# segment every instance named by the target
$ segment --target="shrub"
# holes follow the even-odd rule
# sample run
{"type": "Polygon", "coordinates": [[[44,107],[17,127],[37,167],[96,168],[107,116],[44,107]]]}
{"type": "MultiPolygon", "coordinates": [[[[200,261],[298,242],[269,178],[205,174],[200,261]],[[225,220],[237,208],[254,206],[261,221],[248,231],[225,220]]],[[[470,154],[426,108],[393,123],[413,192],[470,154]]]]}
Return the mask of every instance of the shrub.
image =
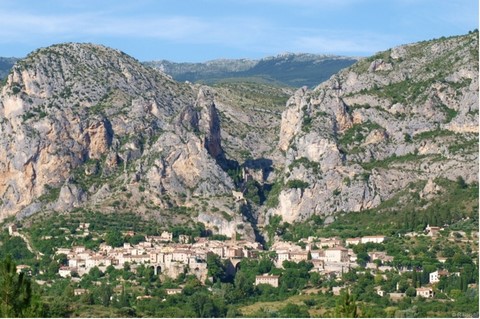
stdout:
{"type": "Polygon", "coordinates": [[[309,187],[309,183],[301,180],[296,179],[292,179],[287,182],[287,187],[290,188],[296,188],[305,189],[309,187]]]}

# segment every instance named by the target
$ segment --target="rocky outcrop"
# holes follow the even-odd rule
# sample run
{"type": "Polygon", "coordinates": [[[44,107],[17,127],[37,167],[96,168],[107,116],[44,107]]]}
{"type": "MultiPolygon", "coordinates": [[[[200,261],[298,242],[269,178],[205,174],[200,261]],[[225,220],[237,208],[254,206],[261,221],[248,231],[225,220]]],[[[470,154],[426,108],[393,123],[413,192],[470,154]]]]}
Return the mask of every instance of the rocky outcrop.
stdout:
{"type": "Polygon", "coordinates": [[[214,101],[213,93],[204,87],[205,88],[200,88],[196,102],[196,107],[201,108],[199,119],[199,129],[204,135],[204,144],[209,153],[213,158],[217,158],[222,155],[223,151],[221,145],[220,121],[214,101]]]}
{"type": "Polygon", "coordinates": [[[439,187],[434,184],[435,178],[441,177],[454,180],[459,176],[470,183],[478,181],[478,32],[467,35],[398,47],[361,61],[334,76],[311,91],[303,89],[296,92],[289,101],[283,113],[278,148],[285,153],[281,173],[277,182],[282,184],[277,207],[267,210],[266,216],[279,215],[287,222],[305,219],[314,214],[327,216],[339,212],[355,212],[374,207],[398,193],[411,183],[428,182],[419,196],[430,199],[439,194],[439,187]]]}

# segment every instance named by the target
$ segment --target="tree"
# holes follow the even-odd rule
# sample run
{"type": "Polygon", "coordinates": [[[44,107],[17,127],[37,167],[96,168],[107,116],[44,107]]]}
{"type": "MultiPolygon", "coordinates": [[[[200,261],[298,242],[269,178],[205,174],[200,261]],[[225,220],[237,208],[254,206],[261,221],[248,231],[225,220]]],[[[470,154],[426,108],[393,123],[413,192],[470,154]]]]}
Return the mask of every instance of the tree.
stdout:
{"type": "Polygon", "coordinates": [[[415,297],[416,295],[416,289],[413,287],[408,287],[410,288],[406,289],[405,294],[409,297],[415,297]]]}
{"type": "Polygon", "coordinates": [[[263,258],[259,260],[257,268],[257,274],[262,274],[269,273],[274,266],[273,262],[268,258],[263,258]]]}
{"type": "Polygon", "coordinates": [[[340,318],[354,318],[358,317],[358,311],[355,298],[351,296],[347,290],[346,292],[341,295],[339,300],[337,301],[335,309],[335,317],[340,318]]]}
{"type": "Polygon", "coordinates": [[[280,314],[282,317],[293,318],[304,318],[309,317],[309,313],[306,309],[302,308],[296,304],[288,303],[285,307],[280,310],[280,314]]]}
{"type": "Polygon", "coordinates": [[[141,242],[145,241],[145,237],[144,236],[139,234],[135,234],[134,236],[128,238],[128,242],[133,245],[135,245],[141,242]]]}
{"type": "Polygon", "coordinates": [[[102,271],[96,266],[94,266],[94,267],[90,269],[89,273],[88,273],[91,278],[92,281],[96,281],[100,279],[103,275],[102,271]]]}
{"type": "Polygon", "coordinates": [[[234,283],[235,287],[235,292],[237,292],[240,298],[244,298],[250,296],[253,292],[253,280],[251,281],[247,274],[243,271],[241,270],[239,271],[238,271],[235,277],[234,283]]]}
{"type": "Polygon", "coordinates": [[[119,247],[123,245],[124,241],[122,233],[116,230],[112,230],[108,232],[107,233],[105,239],[106,243],[111,246],[114,247],[119,247]]]}
{"type": "Polygon", "coordinates": [[[457,184],[459,188],[464,189],[468,187],[468,186],[462,176],[458,176],[456,180],[457,184]]]}
{"type": "Polygon", "coordinates": [[[315,286],[319,286],[322,282],[322,278],[320,274],[317,272],[311,272],[310,275],[310,280],[311,284],[315,286]]]}
{"type": "Polygon", "coordinates": [[[193,295],[190,300],[192,306],[195,311],[197,316],[201,318],[218,317],[219,315],[219,310],[217,306],[209,296],[209,295],[204,292],[202,292],[193,295]]]}
{"type": "Polygon", "coordinates": [[[25,277],[24,273],[16,274],[16,264],[12,261],[10,256],[8,256],[0,262],[0,315],[3,317],[23,317],[31,303],[32,297],[31,283],[29,279],[25,277]]]}
{"type": "Polygon", "coordinates": [[[110,305],[110,301],[113,294],[113,292],[112,288],[108,285],[104,283],[102,283],[102,285],[98,287],[95,291],[97,298],[103,306],[107,307],[110,305]]]}
{"type": "Polygon", "coordinates": [[[57,255],[56,257],[56,261],[57,261],[59,265],[66,266],[68,265],[68,259],[67,255],[62,253],[62,254],[57,255]]]}
{"type": "Polygon", "coordinates": [[[213,253],[208,253],[206,263],[207,263],[208,275],[213,277],[214,281],[215,282],[224,278],[225,276],[225,268],[221,261],[219,256],[213,253]]]}
{"type": "Polygon", "coordinates": [[[125,287],[126,286],[122,285],[122,290],[117,302],[116,305],[117,308],[127,308],[131,306],[130,304],[130,300],[129,296],[125,291],[125,287]]]}

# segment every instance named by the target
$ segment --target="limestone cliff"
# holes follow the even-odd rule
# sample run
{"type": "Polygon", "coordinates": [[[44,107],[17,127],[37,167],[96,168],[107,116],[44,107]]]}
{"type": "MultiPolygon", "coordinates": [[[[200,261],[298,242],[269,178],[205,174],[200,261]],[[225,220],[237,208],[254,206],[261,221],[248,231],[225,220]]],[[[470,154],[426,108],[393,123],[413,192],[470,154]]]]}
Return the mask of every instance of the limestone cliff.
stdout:
{"type": "Polygon", "coordinates": [[[282,117],[278,148],[285,153],[283,162],[277,163],[284,177],[277,182],[282,184],[277,206],[268,210],[267,217],[276,214],[281,215],[285,221],[291,222],[309,217],[313,214],[328,215],[338,212],[354,212],[373,207],[390,198],[410,183],[444,177],[453,180],[460,176],[469,183],[478,182],[478,32],[467,35],[401,46],[360,61],[351,67],[340,72],[311,91],[304,88],[297,91],[289,101],[282,117]]]}
{"type": "MultiPolygon", "coordinates": [[[[0,219],[16,214],[23,216],[44,210],[66,211],[78,207],[109,211],[125,210],[154,215],[169,222],[187,221],[201,213],[204,219],[210,214],[215,222],[210,226],[223,229],[226,235],[232,236],[237,224],[243,222],[231,193],[234,188],[232,181],[215,160],[222,152],[219,120],[214,99],[208,88],[180,84],[152,69],[145,67],[124,53],[101,46],[88,44],[62,44],[38,50],[16,64],[1,90],[0,101],[0,219]],[[205,198],[216,197],[207,204],[205,198]]],[[[242,231],[251,236],[251,228],[242,227],[242,231]]]]}

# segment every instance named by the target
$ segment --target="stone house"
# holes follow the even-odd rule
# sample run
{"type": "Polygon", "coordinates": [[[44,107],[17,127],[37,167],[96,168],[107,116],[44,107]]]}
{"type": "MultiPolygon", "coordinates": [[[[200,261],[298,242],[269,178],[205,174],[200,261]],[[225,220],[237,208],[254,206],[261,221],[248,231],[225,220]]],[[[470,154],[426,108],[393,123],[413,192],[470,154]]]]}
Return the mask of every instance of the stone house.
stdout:
{"type": "Polygon", "coordinates": [[[10,236],[14,235],[18,230],[16,225],[14,224],[10,224],[8,227],[8,231],[10,236]]]}
{"type": "Polygon", "coordinates": [[[322,250],[311,250],[310,252],[312,259],[320,259],[324,257],[325,255],[324,251],[322,250]]]}
{"type": "Polygon", "coordinates": [[[419,296],[426,298],[432,298],[434,297],[434,293],[432,288],[428,287],[419,287],[421,288],[416,288],[416,294],[417,298],[419,296]]]}
{"type": "Polygon", "coordinates": [[[190,241],[190,237],[187,235],[179,235],[179,243],[188,244],[190,241]]]}
{"type": "Polygon", "coordinates": [[[319,238],[319,242],[317,245],[317,246],[329,248],[342,245],[342,240],[338,237],[333,237],[331,238],[319,238]]]}
{"type": "Polygon", "coordinates": [[[378,287],[375,287],[375,290],[378,296],[379,295],[381,297],[382,297],[386,296],[386,292],[383,290],[382,290],[380,286],[376,286],[378,287]]]}
{"type": "Polygon", "coordinates": [[[397,301],[403,299],[406,295],[405,293],[391,292],[393,293],[389,293],[389,298],[394,301],[397,301]]]}
{"type": "Polygon", "coordinates": [[[227,258],[240,258],[244,257],[243,251],[241,248],[235,247],[225,247],[224,250],[224,256],[227,258]]]}
{"type": "Polygon", "coordinates": [[[348,250],[342,246],[338,246],[338,247],[329,248],[325,250],[325,261],[328,262],[347,262],[349,261],[348,250]]]}
{"type": "Polygon", "coordinates": [[[95,255],[85,260],[85,268],[90,269],[94,267],[104,266],[108,266],[112,264],[112,260],[111,259],[104,256],[99,255],[95,255]]]}
{"type": "Polygon", "coordinates": [[[435,226],[430,226],[428,223],[425,229],[425,234],[426,232],[427,236],[437,236],[440,231],[444,229],[443,228],[435,226]]]}
{"type": "Polygon", "coordinates": [[[279,285],[279,276],[273,275],[269,275],[266,274],[262,275],[257,275],[255,279],[255,285],[266,284],[270,285],[274,287],[278,287],[279,285]]]}
{"type": "Polygon", "coordinates": [[[85,252],[86,250],[84,246],[74,246],[73,248],[72,246],[72,251],[77,254],[85,252]]]}
{"type": "Polygon", "coordinates": [[[86,263],[85,259],[75,258],[77,259],[69,259],[68,262],[68,266],[71,268],[84,268],[86,267],[86,263]]]}
{"type": "Polygon", "coordinates": [[[170,295],[181,294],[183,290],[180,288],[168,288],[165,290],[167,295],[170,295]]]}
{"type": "Polygon", "coordinates": [[[297,263],[301,261],[306,261],[308,258],[308,252],[304,251],[292,251],[294,252],[290,252],[290,260],[297,263]]]}
{"type": "Polygon", "coordinates": [[[385,240],[385,236],[381,235],[378,235],[374,236],[365,236],[361,238],[361,242],[362,244],[367,243],[381,243],[385,240]]]}
{"type": "Polygon", "coordinates": [[[361,238],[349,238],[345,240],[345,244],[348,245],[357,245],[361,243],[361,238]]]}
{"type": "Polygon", "coordinates": [[[72,272],[72,268],[71,268],[67,266],[64,266],[60,267],[58,272],[60,276],[64,278],[71,277],[72,272]]]}
{"type": "Polygon", "coordinates": [[[69,248],[58,248],[57,247],[55,255],[64,254],[68,256],[71,252],[71,249],[69,248]]]}
{"type": "Polygon", "coordinates": [[[286,251],[277,251],[277,263],[280,265],[282,265],[283,261],[288,260],[290,260],[290,252],[286,251]]]}
{"type": "Polygon", "coordinates": [[[88,290],[87,289],[77,288],[75,289],[74,290],[74,296],[78,296],[81,295],[88,293],[88,290]]]}
{"type": "Polygon", "coordinates": [[[178,261],[187,264],[188,262],[189,257],[192,256],[193,252],[189,250],[175,250],[172,254],[172,260],[174,261],[178,261]]]}

